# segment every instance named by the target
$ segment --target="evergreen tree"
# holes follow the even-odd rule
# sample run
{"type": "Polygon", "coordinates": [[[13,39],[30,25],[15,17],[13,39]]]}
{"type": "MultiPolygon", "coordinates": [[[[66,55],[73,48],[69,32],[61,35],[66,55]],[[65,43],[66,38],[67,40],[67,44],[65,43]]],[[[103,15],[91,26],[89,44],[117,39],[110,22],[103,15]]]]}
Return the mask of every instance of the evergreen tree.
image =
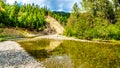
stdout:
{"type": "Polygon", "coordinates": [[[120,22],[119,24],[120,19],[119,8],[120,10],[119,4],[119,0],[111,0],[114,2],[112,2],[109,0],[82,0],[82,11],[81,11],[77,9],[77,4],[74,4],[73,9],[73,11],[69,18],[67,23],[66,30],[65,34],[69,36],[74,36],[78,38],[89,39],[95,38],[108,39],[120,39],[119,36],[120,38],[120,22]]]}
{"type": "Polygon", "coordinates": [[[37,5],[31,4],[33,5],[29,4],[19,6],[17,2],[16,2],[12,5],[6,4],[1,0],[0,1],[0,16],[1,20],[0,18],[0,23],[4,24],[5,26],[12,27],[19,27],[31,29],[41,30],[44,29],[46,21],[45,20],[45,15],[47,11],[46,8],[39,8],[39,6],[37,5]]]}

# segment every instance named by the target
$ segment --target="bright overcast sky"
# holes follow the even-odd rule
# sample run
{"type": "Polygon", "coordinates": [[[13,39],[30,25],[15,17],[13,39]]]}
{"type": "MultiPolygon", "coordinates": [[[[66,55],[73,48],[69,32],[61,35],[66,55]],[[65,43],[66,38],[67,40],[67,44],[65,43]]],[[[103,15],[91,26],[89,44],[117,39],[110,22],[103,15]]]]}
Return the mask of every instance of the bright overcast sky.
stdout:
{"type": "Polygon", "coordinates": [[[12,4],[16,1],[19,3],[23,3],[21,4],[28,3],[33,3],[37,4],[42,7],[43,6],[47,6],[47,8],[51,9],[49,10],[62,11],[69,11],[67,12],[71,11],[73,4],[76,2],[80,4],[80,1],[82,0],[6,0],[7,3],[12,4]]]}

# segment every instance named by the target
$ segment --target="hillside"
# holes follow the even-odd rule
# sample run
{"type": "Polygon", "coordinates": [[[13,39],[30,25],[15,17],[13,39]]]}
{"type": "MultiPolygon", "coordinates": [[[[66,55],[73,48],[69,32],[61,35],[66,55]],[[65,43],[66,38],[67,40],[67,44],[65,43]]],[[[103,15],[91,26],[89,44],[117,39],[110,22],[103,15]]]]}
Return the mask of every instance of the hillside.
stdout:
{"type": "Polygon", "coordinates": [[[64,30],[64,27],[57,21],[52,17],[51,16],[47,16],[46,19],[46,20],[48,23],[49,28],[48,26],[47,29],[44,30],[48,32],[51,30],[52,30],[52,33],[57,34],[63,34],[64,30]]]}

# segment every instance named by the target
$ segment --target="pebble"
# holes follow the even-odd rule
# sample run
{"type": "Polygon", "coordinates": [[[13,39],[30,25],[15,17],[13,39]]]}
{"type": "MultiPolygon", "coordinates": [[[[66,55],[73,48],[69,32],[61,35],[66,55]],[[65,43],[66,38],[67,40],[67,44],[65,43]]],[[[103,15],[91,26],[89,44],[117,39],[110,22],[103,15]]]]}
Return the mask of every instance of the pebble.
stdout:
{"type": "Polygon", "coordinates": [[[0,42],[0,68],[45,68],[42,63],[36,60],[31,56],[17,43],[13,41],[6,41],[4,42],[0,42]]]}

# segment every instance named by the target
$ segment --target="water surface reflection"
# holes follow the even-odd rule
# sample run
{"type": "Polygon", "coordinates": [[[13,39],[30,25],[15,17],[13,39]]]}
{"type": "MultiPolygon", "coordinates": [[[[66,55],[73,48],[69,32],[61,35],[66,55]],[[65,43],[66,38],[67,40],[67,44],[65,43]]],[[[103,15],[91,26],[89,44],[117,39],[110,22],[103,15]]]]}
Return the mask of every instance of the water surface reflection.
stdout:
{"type": "Polygon", "coordinates": [[[114,43],[101,43],[85,42],[72,41],[66,40],[62,41],[60,40],[44,39],[40,39],[42,40],[28,41],[19,42],[24,49],[31,55],[37,59],[41,61],[42,61],[46,68],[119,68],[120,66],[120,44],[114,43]]]}

